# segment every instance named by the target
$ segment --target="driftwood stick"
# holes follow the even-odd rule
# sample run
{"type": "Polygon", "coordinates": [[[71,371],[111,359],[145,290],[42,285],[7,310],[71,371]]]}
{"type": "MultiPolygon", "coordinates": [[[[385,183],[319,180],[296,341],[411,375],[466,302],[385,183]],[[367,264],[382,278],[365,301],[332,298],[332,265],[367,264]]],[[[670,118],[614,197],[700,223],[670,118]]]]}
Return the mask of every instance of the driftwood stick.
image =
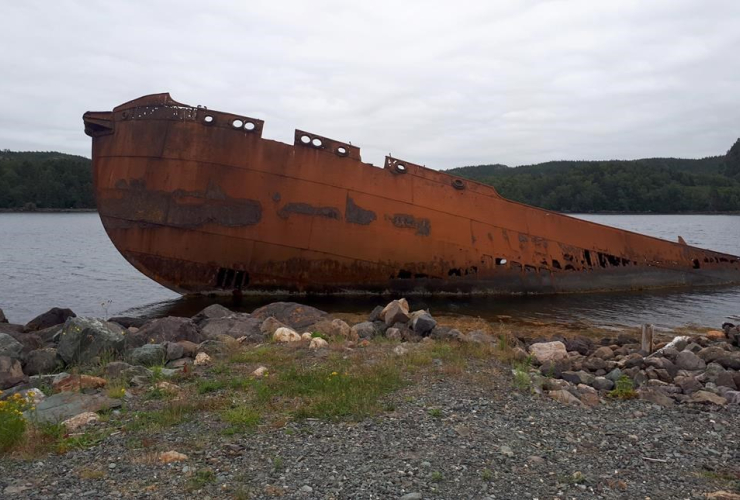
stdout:
{"type": "Polygon", "coordinates": [[[641,350],[646,352],[648,355],[652,354],[653,348],[653,333],[654,329],[653,325],[649,324],[644,324],[642,327],[641,350]]]}

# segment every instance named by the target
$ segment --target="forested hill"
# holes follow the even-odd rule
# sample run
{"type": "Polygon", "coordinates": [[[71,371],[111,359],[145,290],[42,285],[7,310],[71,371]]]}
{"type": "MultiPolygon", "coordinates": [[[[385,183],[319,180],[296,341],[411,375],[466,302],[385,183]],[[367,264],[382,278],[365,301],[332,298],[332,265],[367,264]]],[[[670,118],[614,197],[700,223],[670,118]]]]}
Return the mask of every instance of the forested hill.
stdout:
{"type": "Polygon", "coordinates": [[[501,195],[509,199],[548,209],[569,212],[644,212],[665,213],[688,212],[721,212],[740,211],[740,138],[726,155],[701,159],[656,158],[627,161],[557,161],[511,168],[500,164],[474,166],[451,169],[449,173],[493,185],[501,195]]]}
{"type": "MultiPolygon", "coordinates": [[[[557,161],[512,168],[497,164],[450,169],[450,173],[494,185],[501,195],[507,198],[548,209],[569,212],[602,212],[606,211],[670,213],[683,212],[740,212],[740,138],[725,155],[695,160],[691,159],[659,158],[627,161],[557,161]]],[[[90,160],[83,157],[54,152],[14,152],[0,149],[0,209],[50,209],[95,208],[90,160]]]]}
{"type": "Polygon", "coordinates": [[[91,169],[91,160],[83,157],[54,152],[14,152],[7,150],[0,150],[0,209],[14,208],[37,209],[95,208],[91,169]]]}

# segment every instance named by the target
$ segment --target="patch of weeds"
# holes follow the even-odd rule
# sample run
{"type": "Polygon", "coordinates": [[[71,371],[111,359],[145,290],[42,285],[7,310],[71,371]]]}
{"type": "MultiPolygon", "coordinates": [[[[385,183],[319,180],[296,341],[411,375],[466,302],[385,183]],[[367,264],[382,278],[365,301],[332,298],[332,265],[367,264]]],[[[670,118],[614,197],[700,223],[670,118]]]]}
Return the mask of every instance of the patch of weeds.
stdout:
{"type": "Polygon", "coordinates": [[[523,361],[513,362],[514,386],[521,391],[525,391],[529,389],[531,385],[531,379],[529,371],[531,361],[529,357],[523,361]]]}
{"type": "Polygon", "coordinates": [[[273,469],[274,471],[278,471],[282,469],[283,467],[283,460],[281,457],[277,456],[273,458],[273,469]]]}
{"type": "Polygon", "coordinates": [[[111,434],[111,430],[98,430],[86,432],[81,434],[64,437],[57,442],[57,452],[61,454],[71,450],[90,448],[97,445],[107,438],[111,434]]]}
{"type": "Polygon", "coordinates": [[[268,401],[275,397],[284,397],[297,399],[297,406],[293,412],[296,418],[319,418],[332,419],[342,417],[363,418],[379,411],[380,397],[399,388],[404,385],[400,370],[391,360],[368,366],[350,366],[345,361],[314,367],[287,367],[275,376],[255,384],[257,400],[268,401]]]}
{"type": "Polygon", "coordinates": [[[78,472],[78,476],[82,479],[91,480],[97,479],[101,479],[106,476],[105,471],[97,469],[83,468],[78,472]]]}
{"type": "MultiPolygon", "coordinates": [[[[243,377],[235,377],[228,380],[228,388],[235,390],[245,390],[253,386],[253,380],[249,378],[243,377]]],[[[265,375],[267,377],[267,371],[265,375]]]]}
{"type": "Polygon", "coordinates": [[[220,362],[213,366],[210,371],[214,374],[217,375],[229,375],[231,372],[231,370],[227,363],[223,362],[220,362]]]}
{"type": "Polygon", "coordinates": [[[0,402],[0,454],[9,450],[23,439],[28,424],[22,412],[33,408],[33,401],[32,397],[26,398],[17,393],[0,402]]]}
{"type": "Polygon", "coordinates": [[[165,379],[163,372],[164,366],[160,365],[156,365],[149,368],[150,369],[152,373],[151,382],[154,383],[162,381],[165,379]]]}
{"type": "Polygon", "coordinates": [[[194,412],[203,409],[196,403],[179,400],[175,400],[166,403],[161,410],[144,412],[144,411],[134,414],[134,421],[127,425],[127,429],[131,431],[144,430],[157,430],[178,425],[189,420],[194,412]]]}
{"type": "Polygon", "coordinates": [[[607,394],[610,397],[620,399],[622,400],[633,399],[637,397],[637,393],[634,389],[634,384],[632,380],[626,375],[621,375],[615,383],[615,388],[607,394]]]}
{"type": "Polygon", "coordinates": [[[112,383],[107,386],[106,391],[106,395],[110,398],[117,399],[121,399],[125,396],[126,390],[125,384],[112,383]]]}
{"type": "Polygon", "coordinates": [[[312,332],[311,333],[311,337],[314,338],[320,338],[328,341],[329,340],[327,337],[327,336],[320,332],[316,331],[312,332]]]}
{"type": "Polygon", "coordinates": [[[195,472],[191,478],[187,481],[186,489],[191,492],[199,490],[211,483],[215,482],[216,477],[214,471],[210,469],[202,469],[195,472]]]}
{"type": "Polygon", "coordinates": [[[243,405],[239,405],[234,407],[226,409],[221,412],[221,418],[231,426],[224,432],[227,434],[232,434],[251,431],[257,427],[261,421],[261,415],[253,408],[243,405]]]}
{"type": "Polygon", "coordinates": [[[197,384],[197,394],[205,394],[215,392],[222,390],[227,387],[227,381],[221,379],[213,380],[209,380],[199,380],[197,384]]]}
{"type": "Polygon", "coordinates": [[[433,408],[428,411],[429,416],[430,416],[434,418],[440,418],[442,417],[442,413],[441,409],[437,408],[433,408]]]}
{"type": "Polygon", "coordinates": [[[444,479],[442,473],[438,471],[433,471],[430,475],[430,480],[433,482],[440,482],[444,479]]]}
{"type": "Polygon", "coordinates": [[[484,468],[481,472],[481,478],[485,481],[491,481],[493,478],[493,473],[490,469],[486,468],[484,468]]]}
{"type": "Polygon", "coordinates": [[[164,400],[167,396],[167,391],[155,386],[148,389],[144,395],[144,399],[149,401],[154,400],[164,400]]]}

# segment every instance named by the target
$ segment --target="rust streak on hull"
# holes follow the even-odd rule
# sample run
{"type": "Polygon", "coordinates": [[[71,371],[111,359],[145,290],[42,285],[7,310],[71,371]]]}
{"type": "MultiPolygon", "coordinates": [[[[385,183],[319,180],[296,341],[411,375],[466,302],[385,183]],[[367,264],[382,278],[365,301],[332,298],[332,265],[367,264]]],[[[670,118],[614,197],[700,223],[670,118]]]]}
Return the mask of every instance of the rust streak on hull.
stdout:
{"type": "Polygon", "coordinates": [[[358,147],[297,129],[293,146],[262,138],[262,120],[178,104],[166,94],[156,94],[126,103],[109,112],[86,112],[85,132],[93,138],[93,169],[98,208],[107,233],[120,252],[143,274],[180,293],[243,289],[336,293],[350,291],[456,292],[498,294],[576,292],[740,283],[740,261],[738,257],[662,240],[585,221],[506,200],[492,188],[388,156],[383,169],[362,162],[358,147]]]}

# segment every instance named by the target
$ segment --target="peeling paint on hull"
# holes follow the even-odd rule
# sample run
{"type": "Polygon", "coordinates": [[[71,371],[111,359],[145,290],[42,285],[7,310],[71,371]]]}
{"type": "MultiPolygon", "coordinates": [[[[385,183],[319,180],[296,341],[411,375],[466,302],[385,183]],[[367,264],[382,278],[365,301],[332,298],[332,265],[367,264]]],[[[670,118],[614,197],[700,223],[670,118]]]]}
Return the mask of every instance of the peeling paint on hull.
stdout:
{"type": "Polygon", "coordinates": [[[100,217],[113,244],[141,273],[180,293],[241,290],[335,293],[396,291],[426,293],[558,293],[740,283],[740,258],[596,224],[502,199],[493,188],[388,156],[383,169],[361,162],[360,148],[297,129],[293,146],[261,138],[262,120],[178,104],[167,93],[142,97],[107,112],[88,112],[84,117],[87,134],[93,137],[94,180],[100,217]]]}

